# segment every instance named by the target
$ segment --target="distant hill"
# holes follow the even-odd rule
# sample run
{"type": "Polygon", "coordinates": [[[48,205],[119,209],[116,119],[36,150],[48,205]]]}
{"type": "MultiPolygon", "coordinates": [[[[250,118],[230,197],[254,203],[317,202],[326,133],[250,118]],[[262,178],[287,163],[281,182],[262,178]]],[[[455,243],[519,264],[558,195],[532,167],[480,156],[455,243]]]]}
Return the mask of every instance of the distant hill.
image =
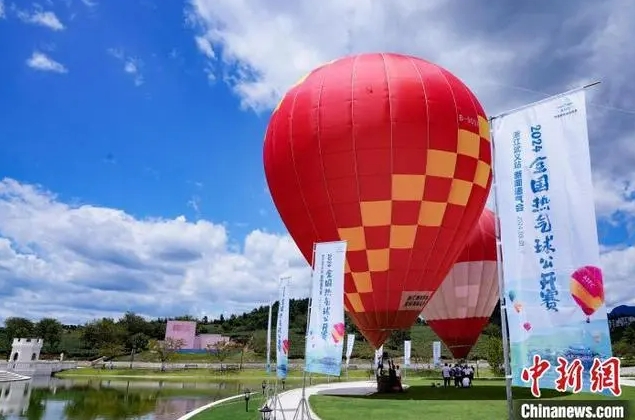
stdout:
{"type": "Polygon", "coordinates": [[[611,311],[609,312],[608,317],[612,318],[627,317],[635,317],[635,306],[621,305],[616,307],[611,311]]]}

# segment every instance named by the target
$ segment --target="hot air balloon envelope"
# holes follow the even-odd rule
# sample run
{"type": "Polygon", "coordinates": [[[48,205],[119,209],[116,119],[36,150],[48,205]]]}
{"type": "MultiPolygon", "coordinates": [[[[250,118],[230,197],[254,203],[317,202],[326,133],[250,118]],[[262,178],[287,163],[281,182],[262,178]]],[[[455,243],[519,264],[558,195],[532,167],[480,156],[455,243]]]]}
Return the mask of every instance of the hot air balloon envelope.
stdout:
{"type": "Polygon", "coordinates": [[[573,298],[577,305],[581,308],[585,315],[590,316],[599,308],[604,304],[604,297],[603,276],[600,268],[593,266],[585,266],[578,269],[571,275],[570,284],[570,290],[573,298]]]}
{"type": "Polygon", "coordinates": [[[430,326],[452,353],[455,358],[465,358],[477,340],[482,330],[488,322],[499,298],[498,287],[495,223],[495,215],[489,210],[485,208],[478,222],[470,235],[467,243],[450,272],[424,309],[422,315],[430,326]]]}
{"type": "Polygon", "coordinates": [[[311,262],[314,242],[347,240],[347,259],[345,281],[345,308],[362,333],[377,349],[394,329],[408,329],[416,320],[431,293],[435,291],[453,264],[484,207],[491,183],[491,157],[488,120],[476,97],[461,81],[444,69],[427,61],[399,54],[363,54],[339,59],[318,68],[300,80],[283,98],[272,114],[264,143],[264,163],[266,178],[275,205],[290,234],[307,260],[311,262]]]}

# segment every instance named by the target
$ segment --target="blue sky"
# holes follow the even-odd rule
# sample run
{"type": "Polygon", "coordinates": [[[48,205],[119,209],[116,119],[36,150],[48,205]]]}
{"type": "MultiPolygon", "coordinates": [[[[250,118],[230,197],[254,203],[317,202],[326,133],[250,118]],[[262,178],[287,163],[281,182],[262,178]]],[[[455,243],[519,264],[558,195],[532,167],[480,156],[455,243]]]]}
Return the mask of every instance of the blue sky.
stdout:
{"type": "Polygon", "coordinates": [[[0,252],[1,318],[18,314],[36,317],[53,314],[71,323],[132,309],[148,316],[170,316],[186,313],[211,316],[249,309],[275,296],[277,274],[289,269],[297,279],[296,295],[304,294],[308,281],[307,270],[273,209],[263,176],[261,147],[269,112],[286,89],[311,68],[348,53],[367,51],[402,51],[437,62],[464,79],[492,114],[598,79],[603,83],[590,94],[589,113],[596,205],[609,285],[610,304],[632,302],[635,295],[616,292],[635,275],[633,225],[635,87],[628,76],[635,63],[635,52],[630,46],[635,5],[627,0],[577,1],[575,11],[561,3],[542,1],[512,7],[505,1],[454,3],[446,0],[385,2],[326,1],[317,9],[312,1],[159,0],[50,0],[37,2],[0,0],[0,181],[0,252]]]}

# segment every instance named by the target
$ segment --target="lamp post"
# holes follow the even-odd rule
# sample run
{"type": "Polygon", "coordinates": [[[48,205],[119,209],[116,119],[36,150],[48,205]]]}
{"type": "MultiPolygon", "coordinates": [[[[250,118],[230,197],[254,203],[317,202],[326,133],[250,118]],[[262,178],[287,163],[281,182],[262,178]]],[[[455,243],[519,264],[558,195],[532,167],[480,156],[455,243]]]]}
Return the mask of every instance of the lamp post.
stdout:
{"type": "Polygon", "coordinates": [[[259,411],[261,414],[261,420],[270,420],[272,411],[273,411],[266,403],[259,411]]]}
{"type": "Polygon", "coordinates": [[[249,410],[249,405],[250,393],[249,389],[245,389],[244,391],[245,409],[247,413],[249,410]]]}

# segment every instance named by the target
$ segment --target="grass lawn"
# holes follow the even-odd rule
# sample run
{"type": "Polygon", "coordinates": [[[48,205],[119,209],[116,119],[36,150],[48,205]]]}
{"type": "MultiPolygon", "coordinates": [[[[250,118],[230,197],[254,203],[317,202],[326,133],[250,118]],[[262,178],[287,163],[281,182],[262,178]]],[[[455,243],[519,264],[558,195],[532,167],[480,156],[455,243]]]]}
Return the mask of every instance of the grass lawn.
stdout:
{"type": "MultiPolygon", "coordinates": [[[[152,379],[168,381],[191,382],[203,382],[252,381],[275,380],[275,373],[267,375],[265,371],[260,369],[246,369],[239,371],[228,373],[221,373],[215,370],[203,369],[195,369],[171,370],[163,372],[159,370],[141,369],[103,369],[81,368],[56,373],[56,377],[72,379],[73,378],[96,378],[100,379],[111,378],[148,380],[152,379]]],[[[303,376],[302,370],[290,370],[288,376],[287,383],[302,381],[303,376]]],[[[368,373],[364,370],[355,371],[351,370],[348,376],[348,380],[363,379],[368,379],[368,373]]],[[[320,375],[312,375],[312,381],[326,382],[328,377],[320,375]]],[[[341,380],[347,380],[345,374],[341,376],[341,380]]],[[[333,381],[332,376],[329,380],[333,381]]]]}
{"type": "Polygon", "coordinates": [[[245,408],[245,402],[243,398],[236,399],[211,408],[200,413],[192,418],[192,420],[253,420],[261,418],[258,411],[264,403],[264,397],[260,394],[255,394],[250,398],[249,405],[249,411],[247,412],[245,408]]]}
{"type": "MultiPolygon", "coordinates": [[[[432,388],[430,380],[425,385],[421,385],[422,381],[413,381],[411,386],[404,394],[377,394],[365,397],[361,396],[333,396],[315,395],[310,397],[310,405],[318,416],[323,420],[332,420],[361,418],[363,415],[364,420],[384,420],[388,418],[403,420],[446,420],[451,418],[477,420],[489,420],[499,418],[507,418],[507,411],[505,385],[503,381],[488,381],[476,382],[472,389],[440,388],[432,388]]],[[[555,391],[542,390],[542,399],[575,400],[598,400],[606,397],[589,394],[561,394],[555,391]]],[[[530,390],[526,388],[514,388],[514,399],[532,399],[530,390]]],[[[635,401],[635,387],[624,387],[621,399],[635,401]]]]}

